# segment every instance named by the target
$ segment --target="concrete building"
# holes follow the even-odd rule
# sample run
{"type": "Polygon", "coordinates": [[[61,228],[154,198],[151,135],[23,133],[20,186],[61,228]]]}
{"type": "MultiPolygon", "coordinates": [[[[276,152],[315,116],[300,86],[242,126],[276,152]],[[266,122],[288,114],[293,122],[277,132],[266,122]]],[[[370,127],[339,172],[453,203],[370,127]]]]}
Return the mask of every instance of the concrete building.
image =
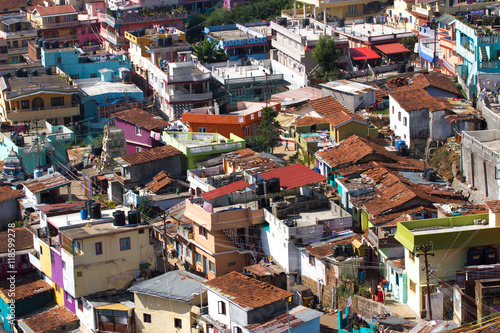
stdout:
{"type": "Polygon", "coordinates": [[[485,130],[481,131],[468,131],[462,133],[461,156],[461,164],[462,172],[466,182],[475,188],[487,198],[496,199],[500,197],[500,189],[500,131],[498,130],[485,130]]]}
{"type": "Polygon", "coordinates": [[[194,274],[181,270],[175,270],[139,283],[128,289],[129,291],[134,293],[135,313],[135,332],[157,332],[166,330],[170,331],[191,333],[194,327],[204,327],[201,321],[201,317],[203,309],[208,303],[207,298],[206,287],[202,284],[207,280],[194,274]]]}
{"type": "Polygon", "coordinates": [[[27,205],[31,207],[42,204],[54,204],[59,198],[59,188],[67,186],[68,200],[71,201],[71,181],[56,171],[55,173],[50,174],[26,181],[23,185],[23,189],[25,193],[26,199],[28,201],[27,205]]]}
{"type": "MultiPolygon", "coordinates": [[[[30,21],[26,19],[26,14],[24,13],[15,16],[11,15],[0,20],[0,38],[5,39],[7,44],[7,63],[19,63],[27,61],[24,57],[28,50],[28,42],[37,38],[37,30],[32,25],[30,21]]],[[[3,47],[5,46],[0,46],[0,56],[4,56],[3,47]]],[[[0,57],[0,61],[5,60],[0,57]]]]}
{"type": "Polygon", "coordinates": [[[217,42],[217,49],[223,49],[228,56],[230,61],[234,61],[243,58],[252,58],[258,60],[268,59],[268,54],[271,44],[266,33],[267,23],[258,22],[255,24],[247,24],[243,25],[239,24],[205,27],[203,31],[206,39],[217,42]]]}
{"type": "MultiPolygon", "coordinates": [[[[274,73],[282,74],[284,79],[290,83],[290,89],[295,89],[304,87],[309,85],[308,81],[311,71],[315,68],[317,64],[312,58],[312,51],[318,42],[320,37],[325,33],[331,36],[334,36],[333,29],[319,22],[315,21],[310,25],[304,25],[301,20],[292,20],[281,25],[271,21],[270,27],[272,31],[272,35],[276,36],[272,41],[273,49],[270,54],[271,64],[274,73]]],[[[336,45],[341,51],[340,56],[337,61],[340,64],[348,64],[348,40],[342,37],[334,37],[336,45]]]]}
{"type": "Polygon", "coordinates": [[[237,272],[233,272],[204,283],[207,287],[208,301],[208,315],[202,317],[218,331],[242,332],[246,333],[264,330],[278,332],[289,330],[295,333],[310,332],[319,333],[320,317],[322,313],[302,306],[298,306],[288,310],[288,298],[292,296],[291,292],[286,291],[237,272]]]}
{"type": "Polygon", "coordinates": [[[53,125],[62,125],[71,123],[74,117],[80,115],[80,109],[75,97],[78,92],[78,86],[70,82],[68,78],[63,78],[58,75],[40,75],[27,77],[14,77],[8,78],[2,77],[0,80],[0,112],[2,121],[14,124],[31,121],[45,119],[53,125]]]}
{"type": "MultiPolygon", "coordinates": [[[[33,240],[32,234],[25,227],[19,227],[17,228],[9,228],[9,230],[0,232],[0,240],[2,241],[0,251],[1,264],[0,281],[5,281],[10,275],[9,271],[16,271],[20,277],[33,271],[33,268],[29,261],[28,253],[34,253],[33,240]],[[14,248],[9,247],[9,236],[12,240],[13,234],[17,242],[14,243],[14,248]],[[12,249],[14,249],[14,253],[12,253],[12,249]]],[[[7,223],[11,223],[12,221],[2,219],[5,224],[1,226],[3,229],[7,229],[7,223]]],[[[2,192],[7,192],[4,198],[10,194],[12,197],[12,192],[8,191],[7,188],[2,188],[2,192]]],[[[8,210],[9,208],[2,205],[0,208],[1,211],[8,210]]],[[[19,195],[20,191],[14,191],[19,195]]],[[[8,314],[3,313],[4,316],[8,314]]]]}
{"type": "MultiPolygon", "coordinates": [[[[38,31],[38,37],[44,38],[45,40],[56,39],[62,39],[74,42],[78,42],[78,36],[77,27],[79,26],[78,17],[78,11],[71,5],[59,5],[49,7],[37,6],[31,11],[27,11],[27,18],[38,31]]],[[[32,58],[33,62],[37,60],[32,58]]]]}
{"type": "MultiPolygon", "coordinates": [[[[20,191],[14,190],[7,186],[0,186],[0,192],[2,192],[0,196],[0,219],[1,223],[0,225],[0,229],[3,230],[7,229],[9,223],[12,223],[20,220],[20,212],[19,205],[17,199],[23,196],[23,193],[20,191]]],[[[0,274],[6,274],[5,266],[0,274]]],[[[7,253],[4,254],[7,255],[7,253]]]]}
{"type": "Polygon", "coordinates": [[[405,0],[403,1],[395,1],[393,4],[386,7],[385,12],[388,25],[398,28],[408,30],[413,30],[418,28],[418,19],[411,13],[412,7],[415,3],[415,0],[405,0]]]}
{"type": "Polygon", "coordinates": [[[354,112],[363,108],[372,107],[376,101],[375,96],[378,89],[372,86],[367,85],[347,80],[340,80],[321,84],[323,97],[332,96],[347,109],[351,112],[354,112]]]}

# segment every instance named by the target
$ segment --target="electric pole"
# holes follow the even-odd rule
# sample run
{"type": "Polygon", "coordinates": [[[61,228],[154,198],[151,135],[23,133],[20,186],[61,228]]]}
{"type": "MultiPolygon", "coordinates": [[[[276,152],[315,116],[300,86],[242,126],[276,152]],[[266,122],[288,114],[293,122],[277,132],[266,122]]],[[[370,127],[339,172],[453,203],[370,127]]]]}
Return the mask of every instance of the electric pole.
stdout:
{"type": "MultiPolygon", "coordinates": [[[[431,301],[430,290],[429,275],[429,271],[428,256],[434,256],[434,253],[429,253],[429,251],[432,247],[432,242],[430,242],[426,245],[421,244],[420,246],[416,248],[416,251],[420,251],[423,252],[424,258],[424,266],[422,270],[425,270],[426,276],[427,290],[428,314],[428,320],[432,320],[432,310],[431,301]]],[[[418,257],[422,254],[416,254],[417,258],[418,257]]]]}

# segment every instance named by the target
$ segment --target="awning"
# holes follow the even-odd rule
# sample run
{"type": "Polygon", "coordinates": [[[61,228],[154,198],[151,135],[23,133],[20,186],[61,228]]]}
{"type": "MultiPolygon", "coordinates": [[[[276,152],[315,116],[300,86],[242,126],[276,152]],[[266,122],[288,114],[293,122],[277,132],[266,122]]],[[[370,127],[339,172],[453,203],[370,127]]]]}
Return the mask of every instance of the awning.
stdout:
{"type": "Polygon", "coordinates": [[[411,52],[405,47],[399,43],[389,43],[391,44],[376,45],[375,47],[385,54],[388,55],[395,54],[411,52]]]}
{"type": "Polygon", "coordinates": [[[381,58],[376,52],[371,49],[367,47],[360,47],[356,48],[349,48],[349,53],[353,60],[362,60],[379,59],[381,58]]]}
{"type": "Polygon", "coordinates": [[[269,179],[275,177],[280,179],[280,187],[286,190],[295,188],[314,183],[321,181],[328,179],[327,178],[300,163],[296,164],[266,172],[259,175],[265,179],[269,179]]]}
{"type": "Polygon", "coordinates": [[[202,194],[200,195],[206,200],[211,200],[222,196],[242,189],[251,185],[245,181],[241,180],[230,184],[202,194]]]}

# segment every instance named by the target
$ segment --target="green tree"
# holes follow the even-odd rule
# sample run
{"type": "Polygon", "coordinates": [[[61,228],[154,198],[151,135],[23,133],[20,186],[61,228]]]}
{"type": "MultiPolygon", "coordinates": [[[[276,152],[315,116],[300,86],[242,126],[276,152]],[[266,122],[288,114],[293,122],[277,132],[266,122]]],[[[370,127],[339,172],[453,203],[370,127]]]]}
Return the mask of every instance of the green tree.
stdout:
{"type": "Polygon", "coordinates": [[[313,60],[318,63],[323,73],[328,73],[333,71],[337,69],[337,65],[336,61],[338,57],[340,52],[338,48],[336,48],[335,41],[333,37],[328,35],[323,35],[325,36],[321,36],[316,46],[313,50],[312,55],[313,60]]]}
{"type": "Polygon", "coordinates": [[[257,136],[252,139],[254,139],[254,143],[262,148],[266,151],[270,149],[268,148],[274,147],[276,141],[279,137],[281,128],[280,124],[276,119],[278,112],[274,109],[270,107],[265,107],[262,109],[263,113],[262,118],[259,125],[257,129],[257,136]]]}
{"type": "Polygon", "coordinates": [[[415,45],[418,41],[418,36],[416,35],[411,35],[413,36],[406,37],[401,40],[400,43],[401,44],[405,47],[412,52],[414,52],[414,49],[415,45]]]}
{"type": "Polygon", "coordinates": [[[193,45],[193,53],[198,59],[202,64],[227,61],[228,57],[224,50],[217,48],[217,43],[213,40],[206,39],[193,45]]]}

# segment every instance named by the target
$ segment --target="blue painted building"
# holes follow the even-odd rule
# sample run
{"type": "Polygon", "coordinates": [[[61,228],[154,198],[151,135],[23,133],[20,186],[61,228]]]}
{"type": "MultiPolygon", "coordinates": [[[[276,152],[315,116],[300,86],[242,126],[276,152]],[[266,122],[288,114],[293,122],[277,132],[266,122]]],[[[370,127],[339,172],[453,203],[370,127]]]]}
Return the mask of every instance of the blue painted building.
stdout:
{"type": "Polygon", "coordinates": [[[22,159],[27,173],[32,173],[38,166],[42,166],[64,164],[68,162],[68,157],[66,149],[66,143],[74,141],[74,134],[72,130],[62,125],[54,126],[49,123],[44,121],[32,122],[29,131],[25,133],[19,133],[15,131],[8,133],[0,133],[0,160],[5,160],[12,151],[16,152],[22,159]]]}
{"type": "Polygon", "coordinates": [[[455,24],[456,32],[456,46],[457,54],[463,57],[464,61],[462,65],[457,65],[457,74],[460,78],[459,80],[470,98],[474,93],[477,97],[478,92],[478,82],[481,89],[485,87],[496,90],[497,77],[500,72],[500,36],[494,34],[482,27],[476,27],[457,20],[455,24]]]}
{"type": "Polygon", "coordinates": [[[203,32],[207,39],[216,41],[218,49],[224,49],[226,53],[231,61],[250,57],[259,60],[268,59],[268,52],[270,48],[270,41],[266,34],[267,23],[258,22],[253,24],[249,23],[245,25],[236,24],[207,27],[206,26],[203,32]]]}
{"type": "Polygon", "coordinates": [[[46,49],[42,48],[41,53],[41,60],[44,67],[55,66],[73,79],[81,79],[96,78],[100,77],[99,69],[109,69],[113,71],[115,75],[119,75],[118,68],[124,68],[131,69],[131,64],[129,59],[124,55],[99,54],[93,55],[87,55],[80,49],[73,47],[65,47],[67,48],[46,49]]]}

